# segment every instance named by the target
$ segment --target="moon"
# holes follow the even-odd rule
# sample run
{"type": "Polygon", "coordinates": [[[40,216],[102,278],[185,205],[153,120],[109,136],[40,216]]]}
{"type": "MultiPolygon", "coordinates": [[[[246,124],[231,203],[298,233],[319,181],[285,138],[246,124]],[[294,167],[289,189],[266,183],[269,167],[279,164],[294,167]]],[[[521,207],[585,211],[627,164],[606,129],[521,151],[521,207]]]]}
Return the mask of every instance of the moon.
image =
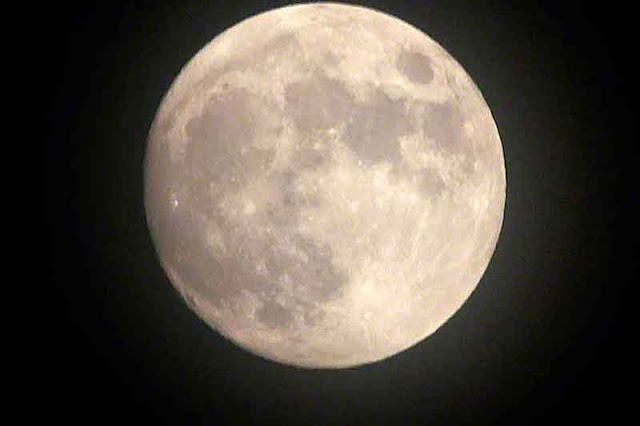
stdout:
{"type": "Polygon", "coordinates": [[[331,3],[286,6],[251,17],[228,29],[199,51],[181,71],[161,102],[148,136],[144,175],[146,217],[157,255],[170,280],[192,310],[216,331],[246,350],[270,360],[301,368],[346,368],[379,361],[406,350],[432,334],[459,310],[478,284],[494,251],[503,221],[506,179],[502,146],[496,124],[479,89],[457,61],[425,33],[393,16],[363,7],[331,3]]]}

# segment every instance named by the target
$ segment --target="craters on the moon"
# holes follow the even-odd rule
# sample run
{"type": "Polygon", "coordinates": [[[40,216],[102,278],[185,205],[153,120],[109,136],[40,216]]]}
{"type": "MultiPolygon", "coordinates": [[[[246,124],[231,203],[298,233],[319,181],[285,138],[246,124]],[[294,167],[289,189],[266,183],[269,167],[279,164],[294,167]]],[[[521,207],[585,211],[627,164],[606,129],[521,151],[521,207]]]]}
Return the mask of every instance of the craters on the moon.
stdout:
{"type": "MultiPolygon", "coordinates": [[[[246,303],[236,303],[241,300],[246,300],[245,295],[250,294],[250,299],[257,301],[254,314],[256,322],[270,329],[291,328],[296,317],[295,312],[314,312],[308,316],[301,317],[300,321],[308,326],[317,323],[323,315],[316,307],[342,296],[341,291],[348,281],[347,273],[334,264],[332,249],[299,234],[289,226],[280,227],[275,224],[279,237],[264,232],[260,221],[253,224],[256,228],[231,226],[222,216],[213,214],[213,220],[220,222],[219,228],[226,245],[226,251],[211,249],[205,232],[176,235],[175,247],[184,248],[184,252],[174,253],[172,261],[179,276],[192,285],[193,297],[210,301],[218,310],[228,305],[233,310],[246,309],[246,303]]],[[[206,230],[211,224],[202,223],[196,226],[188,225],[192,229],[206,230]]],[[[239,311],[235,314],[246,316],[249,311],[239,311]]]]}
{"type": "MultiPolygon", "coordinates": [[[[241,298],[246,290],[259,303],[254,312],[255,321],[270,329],[284,329],[292,326],[302,311],[302,324],[316,326],[322,320],[322,310],[314,308],[338,297],[349,278],[346,273],[335,266],[330,248],[297,234],[297,213],[315,202],[313,192],[296,190],[298,175],[323,167],[333,159],[332,132],[339,127],[341,140],[365,168],[384,162],[390,163],[397,179],[411,179],[425,197],[437,197],[447,188],[436,166],[411,171],[402,153],[400,142],[402,137],[420,132],[425,135],[424,150],[433,149],[448,158],[467,154],[463,115],[453,103],[425,104],[423,116],[415,117],[405,99],[393,99],[382,90],[372,92],[366,101],[356,100],[344,83],[318,71],[285,87],[283,115],[290,119],[297,130],[296,148],[290,153],[288,169],[267,172],[276,155],[276,151],[253,143],[258,136],[263,137],[263,106],[256,107],[257,96],[241,89],[229,89],[208,101],[202,112],[190,120],[186,129],[190,144],[186,159],[191,198],[182,202],[216,223],[227,245],[225,252],[212,250],[204,232],[200,236],[184,231],[172,247],[198,247],[182,255],[177,263],[180,275],[193,285],[194,294],[219,305],[241,298]],[[223,212],[212,210],[210,187],[218,188],[223,192],[241,190],[250,178],[267,179],[278,195],[254,214],[244,227],[230,223],[223,212]],[[274,233],[265,233],[266,226],[272,228],[274,233]]],[[[428,57],[412,52],[403,52],[398,59],[398,67],[412,81],[427,84],[432,76],[428,57]]],[[[185,226],[189,229],[209,229],[212,222],[185,226]]]]}
{"type": "Polygon", "coordinates": [[[416,84],[425,85],[430,84],[434,77],[434,74],[431,61],[429,57],[421,53],[410,50],[402,50],[398,56],[396,66],[401,73],[406,76],[408,80],[416,84]]]}
{"type": "MultiPolygon", "coordinates": [[[[316,305],[322,305],[331,300],[340,296],[340,291],[347,281],[347,276],[333,264],[331,250],[294,233],[290,237],[293,244],[289,247],[284,247],[282,243],[272,245],[271,249],[248,250],[242,258],[245,268],[235,265],[236,280],[227,284],[246,288],[246,282],[257,284],[249,289],[263,304],[255,313],[256,321],[269,328],[283,328],[290,327],[295,318],[294,312],[315,312],[311,317],[303,319],[305,323],[320,319],[322,314],[310,308],[316,305]],[[246,267],[252,264],[261,265],[257,270],[246,267]]],[[[243,244],[254,244],[251,240],[243,244]]]]}

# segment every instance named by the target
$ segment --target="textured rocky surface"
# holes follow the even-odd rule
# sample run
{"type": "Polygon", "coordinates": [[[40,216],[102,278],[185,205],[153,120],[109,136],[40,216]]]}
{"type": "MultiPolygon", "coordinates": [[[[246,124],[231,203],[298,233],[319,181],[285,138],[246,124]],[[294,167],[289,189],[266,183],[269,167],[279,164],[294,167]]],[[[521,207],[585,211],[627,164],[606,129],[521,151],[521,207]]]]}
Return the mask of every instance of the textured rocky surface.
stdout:
{"type": "Polygon", "coordinates": [[[479,281],[494,250],[502,222],[506,185],[501,143],[491,113],[478,90],[459,64],[429,37],[395,18],[360,7],[324,4],[287,7],[248,19],[217,37],[186,66],[163,101],[150,132],[145,174],[147,216],[158,254],[174,285],[193,309],[218,331],[247,349],[271,359],[303,367],[345,367],[382,359],[409,347],[435,331],[462,305],[479,281]]]}

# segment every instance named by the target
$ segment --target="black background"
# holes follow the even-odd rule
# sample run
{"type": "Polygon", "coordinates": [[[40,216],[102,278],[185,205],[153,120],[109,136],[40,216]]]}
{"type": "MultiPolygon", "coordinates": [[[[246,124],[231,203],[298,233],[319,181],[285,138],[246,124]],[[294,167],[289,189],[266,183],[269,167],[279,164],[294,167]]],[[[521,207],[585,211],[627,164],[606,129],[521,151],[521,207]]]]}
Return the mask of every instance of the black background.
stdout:
{"type": "Polygon", "coordinates": [[[185,62],[218,33],[245,18],[285,3],[237,0],[228,2],[169,0],[53,5],[42,13],[46,48],[39,58],[49,71],[40,76],[47,88],[45,155],[45,209],[48,231],[48,286],[55,291],[41,344],[46,374],[42,379],[42,411],[71,423],[216,424],[531,424],[601,420],[611,424],[622,420],[632,409],[631,348],[635,339],[629,306],[632,280],[624,273],[634,251],[621,240],[630,225],[622,219],[628,192],[622,192],[622,164],[634,142],[627,130],[635,115],[630,99],[635,48],[630,12],[598,2],[482,2],[452,1],[360,2],[401,18],[428,33],[463,65],[483,92],[498,125],[504,147],[508,185],[504,224],[495,254],[479,286],[461,310],[436,333],[413,348],[383,362],[343,371],[314,371],[294,369],[255,357],[218,336],[191,312],[174,291],[156,259],[144,218],[142,169],[146,135],[160,101],[185,62]]]}

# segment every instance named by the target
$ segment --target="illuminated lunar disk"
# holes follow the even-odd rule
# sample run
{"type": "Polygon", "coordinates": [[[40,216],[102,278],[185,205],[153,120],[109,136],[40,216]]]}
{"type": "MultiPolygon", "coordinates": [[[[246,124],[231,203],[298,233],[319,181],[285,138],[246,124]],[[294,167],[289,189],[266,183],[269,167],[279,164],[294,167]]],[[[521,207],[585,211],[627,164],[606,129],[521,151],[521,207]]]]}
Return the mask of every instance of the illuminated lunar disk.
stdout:
{"type": "Polygon", "coordinates": [[[330,3],[289,6],[253,16],[216,37],[185,66],[164,98],[150,130],[145,163],[145,205],[148,222],[161,264],[190,307],[215,330],[249,351],[275,361],[304,368],[343,368],[382,360],[408,348],[432,334],[461,307],[482,277],[494,250],[502,223],[506,184],[502,146],[494,120],[483,97],[463,68],[438,44],[411,25],[386,14],[361,7],[330,3]]]}

